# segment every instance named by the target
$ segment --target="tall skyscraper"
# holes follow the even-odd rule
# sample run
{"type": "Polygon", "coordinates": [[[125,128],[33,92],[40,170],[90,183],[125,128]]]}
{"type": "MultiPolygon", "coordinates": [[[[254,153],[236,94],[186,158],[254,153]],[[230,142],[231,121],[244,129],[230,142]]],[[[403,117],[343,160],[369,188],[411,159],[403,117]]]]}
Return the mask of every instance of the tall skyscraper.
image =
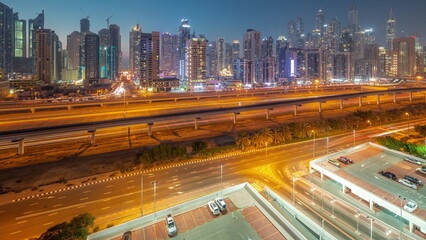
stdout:
{"type": "Polygon", "coordinates": [[[121,41],[120,28],[117,24],[113,24],[109,26],[110,36],[109,34],[110,40],[111,63],[111,72],[110,79],[116,79],[119,77],[119,73],[121,65],[121,58],[122,54],[121,49],[121,41]]]}
{"type": "Polygon", "coordinates": [[[291,20],[288,24],[288,30],[290,46],[292,48],[304,49],[305,45],[304,34],[304,26],[303,21],[301,17],[297,17],[296,21],[291,20]]]}
{"type": "Polygon", "coordinates": [[[210,77],[216,77],[220,74],[218,73],[217,60],[217,46],[216,41],[214,41],[209,43],[208,42],[207,51],[207,75],[210,77]]]}
{"type": "Polygon", "coordinates": [[[26,26],[26,20],[19,19],[18,13],[14,13],[13,17],[14,31],[14,49],[13,54],[14,52],[14,57],[25,57],[27,56],[26,51],[26,43],[27,39],[26,26]]]}
{"type": "Polygon", "coordinates": [[[129,33],[129,69],[134,75],[136,79],[139,79],[138,73],[140,68],[141,57],[140,59],[141,49],[142,29],[139,24],[135,24],[137,25],[131,29],[133,30],[129,33]]]}
{"type": "Polygon", "coordinates": [[[36,35],[34,35],[35,44],[34,48],[35,52],[36,72],[37,78],[42,81],[46,84],[52,84],[53,75],[54,55],[53,49],[54,47],[52,35],[55,33],[48,29],[39,29],[32,32],[36,35]]]}
{"type": "Polygon", "coordinates": [[[99,37],[97,34],[91,33],[86,33],[85,36],[84,46],[85,50],[85,79],[91,80],[95,80],[99,79],[99,68],[100,70],[99,63],[99,37]]]}
{"type": "Polygon", "coordinates": [[[234,40],[232,44],[232,60],[235,61],[235,60],[240,58],[240,42],[238,40],[234,40]]]}
{"type": "Polygon", "coordinates": [[[244,35],[244,59],[257,59],[261,57],[260,53],[261,47],[261,32],[252,29],[248,29],[244,35]]]}
{"type": "Polygon", "coordinates": [[[397,30],[396,29],[396,21],[391,8],[389,15],[389,17],[386,23],[386,50],[392,50],[393,44],[393,39],[395,39],[397,30]]]}
{"type": "Polygon", "coordinates": [[[75,31],[68,35],[67,38],[67,42],[68,62],[68,69],[71,70],[78,70],[80,65],[80,49],[82,42],[82,35],[79,31],[75,31]]]}
{"type": "Polygon", "coordinates": [[[217,60],[217,73],[220,74],[225,67],[225,42],[224,38],[217,38],[216,42],[217,60]]]}
{"type": "Polygon", "coordinates": [[[319,30],[320,30],[321,34],[323,33],[324,25],[324,13],[321,9],[319,10],[318,11],[316,15],[316,29],[319,30]]]}
{"type": "Polygon", "coordinates": [[[140,51],[141,49],[140,62],[139,73],[141,86],[148,88],[153,87],[153,81],[159,77],[160,69],[160,32],[153,32],[151,33],[142,33],[141,38],[140,51]]]}
{"type": "Polygon", "coordinates": [[[163,33],[161,34],[160,45],[160,71],[166,75],[172,75],[177,76],[178,56],[178,36],[170,33],[163,33]]]}
{"type": "Polygon", "coordinates": [[[225,43],[225,52],[224,69],[225,69],[230,72],[231,72],[233,59],[233,47],[231,43],[225,43]]]}
{"type": "Polygon", "coordinates": [[[207,43],[205,39],[196,38],[192,38],[187,42],[187,46],[188,52],[187,50],[188,68],[188,81],[190,85],[194,85],[201,82],[205,81],[206,77],[206,51],[207,43]]]}
{"type": "Polygon", "coordinates": [[[113,62],[111,49],[110,42],[110,30],[108,29],[102,29],[98,32],[99,38],[100,50],[99,54],[100,62],[100,78],[104,78],[113,79],[113,62]]]}
{"type": "Polygon", "coordinates": [[[424,61],[424,57],[423,48],[420,42],[418,37],[414,36],[407,38],[399,38],[393,40],[393,50],[397,53],[398,69],[398,75],[401,77],[414,77],[412,76],[423,74],[424,61]]]}
{"type": "Polygon", "coordinates": [[[12,68],[13,50],[13,13],[13,9],[4,4],[0,2],[0,71],[4,78],[8,73],[12,72],[12,68]]]}
{"type": "Polygon", "coordinates": [[[349,10],[348,15],[348,24],[350,31],[350,33],[354,36],[356,32],[358,32],[360,29],[359,22],[359,18],[357,6],[354,3],[349,10]]]}
{"type": "Polygon", "coordinates": [[[270,37],[262,39],[261,50],[261,58],[270,58],[274,57],[273,48],[273,43],[274,45],[273,38],[271,36],[270,37]]]}
{"type": "Polygon", "coordinates": [[[187,46],[186,43],[190,38],[191,36],[190,31],[190,27],[188,19],[182,19],[181,22],[178,33],[178,77],[181,81],[181,85],[186,86],[186,82],[187,78],[186,75],[187,67],[186,54],[186,50],[187,46]]]}
{"type": "Polygon", "coordinates": [[[86,32],[90,32],[90,22],[89,17],[85,17],[87,18],[82,18],[80,21],[80,32],[82,33],[86,32]]]}
{"type": "Polygon", "coordinates": [[[35,31],[41,28],[42,30],[44,27],[44,8],[41,13],[35,18],[33,19],[29,19],[28,24],[28,37],[29,35],[28,49],[29,57],[34,57],[35,53],[35,39],[34,34],[35,36],[35,31]]]}
{"type": "Polygon", "coordinates": [[[279,36],[276,42],[276,62],[277,78],[280,79],[284,79],[286,76],[286,69],[287,55],[287,51],[289,47],[289,44],[287,40],[284,36],[279,36]]]}

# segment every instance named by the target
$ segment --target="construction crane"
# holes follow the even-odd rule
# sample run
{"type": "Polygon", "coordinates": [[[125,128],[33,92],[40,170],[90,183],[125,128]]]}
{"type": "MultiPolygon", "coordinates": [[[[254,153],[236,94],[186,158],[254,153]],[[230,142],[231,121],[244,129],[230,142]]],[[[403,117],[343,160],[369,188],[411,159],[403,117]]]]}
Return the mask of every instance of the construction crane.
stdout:
{"type": "Polygon", "coordinates": [[[113,16],[112,14],[111,16],[106,18],[107,26],[108,29],[110,25],[110,20],[113,16]]]}
{"type": "Polygon", "coordinates": [[[90,17],[91,16],[87,15],[85,11],[83,10],[85,9],[80,8],[80,9],[84,16],[85,15],[86,15],[86,19],[89,19],[90,17]]]}

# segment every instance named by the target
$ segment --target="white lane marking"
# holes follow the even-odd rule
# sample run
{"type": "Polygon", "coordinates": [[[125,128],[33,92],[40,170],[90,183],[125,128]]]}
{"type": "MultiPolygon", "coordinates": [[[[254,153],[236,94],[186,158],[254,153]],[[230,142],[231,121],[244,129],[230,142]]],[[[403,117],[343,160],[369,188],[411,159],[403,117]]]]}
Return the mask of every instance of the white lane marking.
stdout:
{"type": "Polygon", "coordinates": [[[88,197],[84,197],[86,198],[81,198],[80,201],[83,201],[88,199],[88,197]]]}
{"type": "Polygon", "coordinates": [[[126,188],[128,189],[135,188],[135,186],[130,186],[128,187],[126,188]]]}
{"type": "Polygon", "coordinates": [[[103,194],[105,195],[113,193],[111,192],[107,192],[105,193],[103,194]]]}
{"type": "Polygon", "coordinates": [[[134,180],[129,180],[131,181],[126,181],[129,183],[136,181],[134,180]]]}
{"type": "Polygon", "coordinates": [[[86,206],[84,205],[80,205],[82,206],[78,206],[75,208],[84,208],[86,206]]]}
{"type": "Polygon", "coordinates": [[[53,208],[58,207],[63,205],[61,204],[57,204],[52,206],[53,208]]]}
{"type": "Polygon", "coordinates": [[[129,201],[124,202],[127,204],[133,202],[135,200],[131,200],[129,201]]]}
{"type": "Polygon", "coordinates": [[[114,186],[115,185],[110,185],[106,186],[106,188],[110,188],[114,186]]]}
{"type": "Polygon", "coordinates": [[[102,210],[105,210],[110,208],[110,206],[106,207],[100,209],[102,210]]]}
{"type": "MultiPolygon", "coordinates": [[[[28,206],[34,206],[39,204],[38,201],[37,203],[33,203],[28,206]]],[[[1,213],[1,212],[0,211],[0,213],[1,213]]]]}
{"type": "Polygon", "coordinates": [[[177,194],[181,195],[182,194],[185,192],[177,192],[177,194]]]}
{"type": "Polygon", "coordinates": [[[63,199],[67,197],[63,196],[61,197],[57,198],[59,199],[63,199]]]}
{"type": "Polygon", "coordinates": [[[22,224],[27,222],[29,221],[26,220],[22,221],[16,223],[18,224],[22,224]]]}
{"type": "Polygon", "coordinates": [[[25,212],[24,215],[30,214],[34,212],[35,211],[28,211],[30,212],[25,212]]]}
{"type": "Polygon", "coordinates": [[[51,222],[43,224],[43,226],[45,226],[49,225],[54,224],[54,222],[51,222]]]}
{"type": "Polygon", "coordinates": [[[59,213],[57,212],[49,214],[49,216],[57,215],[59,213]]]}
{"type": "Polygon", "coordinates": [[[18,234],[19,233],[23,231],[18,231],[10,233],[10,235],[18,234]]]}
{"type": "Polygon", "coordinates": [[[88,191],[84,191],[83,193],[88,193],[92,191],[90,190],[86,190],[88,191]]]}

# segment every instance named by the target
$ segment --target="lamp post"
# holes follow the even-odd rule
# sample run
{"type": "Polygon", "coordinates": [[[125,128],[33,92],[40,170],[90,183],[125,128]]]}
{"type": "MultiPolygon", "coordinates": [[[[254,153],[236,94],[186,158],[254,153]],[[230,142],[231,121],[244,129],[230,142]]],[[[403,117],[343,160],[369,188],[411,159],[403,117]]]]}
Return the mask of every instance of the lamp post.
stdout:
{"type": "Polygon", "coordinates": [[[332,213],[331,217],[334,219],[335,218],[334,211],[334,204],[336,201],[337,200],[333,198],[333,200],[332,198],[330,202],[332,206],[332,213]]]}
{"type": "Polygon", "coordinates": [[[329,154],[329,136],[328,138],[327,136],[326,141],[327,155],[329,154]]]}
{"type": "Polygon", "coordinates": [[[265,145],[265,146],[266,158],[268,154],[268,143],[266,140],[265,145]]]}
{"type": "Polygon", "coordinates": [[[367,219],[370,219],[370,240],[374,239],[373,238],[373,223],[374,221],[372,217],[367,216],[367,219]]]}
{"type": "Polygon", "coordinates": [[[354,128],[353,133],[353,146],[355,149],[356,135],[356,131],[354,128]]]}
{"type": "Polygon", "coordinates": [[[126,90],[124,86],[124,83],[123,85],[123,90],[124,94],[123,103],[123,110],[124,108],[123,114],[125,118],[126,116],[126,90]]]}
{"type": "Polygon", "coordinates": [[[313,161],[315,158],[315,146],[316,148],[315,144],[316,136],[315,135],[315,131],[314,130],[310,131],[313,133],[313,138],[314,136],[313,141],[313,161]]]}
{"type": "Polygon", "coordinates": [[[388,228],[385,232],[388,240],[390,239],[390,234],[393,232],[389,229],[388,228]]]}
{"type": "Polygon", "coordinates": [[[309,190],[311,190],[312,201],[312,205],[315,205],[314,198],[314,192],[316,189],[317,188],[313,187],[309,190]]]}
{"type": "Polygon", "coordinates": [[[154,221],[156,218],[156,186],[158,182],[159,181],[152,181],[151,183],[153,184],[154,188],[154,221]]]}
{"type": "Polygon", "coordinates": [[[295,205],[295,183],[298,179],[299,178],[295,178],[294,175],[292,175],[293,181],[292,180],[293,184],[293,189],[292,193],[293,199],[293,205],[295,205]]]}
{"type": "Polygon", "coordinates": [[[410,122],[409,124],[410,119],[410,115],[407,111],[405,114],[406,115],[408,119],[407,128],[407,136],[409,136],[409,128],[410,122]]]}
{"type": "Polygon", "coordinates": [[[359,228],[359,217],[361,216],[359,212],[358,211],[355,215],[357,221],[357,225],[356,232],[354,232],[358,235],[360,235],[359,228]]]}
{"type": "Polygon", "coordinates": [[[402,211],[403,207],[403,203],[402,201],[407,199],[401,195],[398,195],[398,196],[400,200],[400,239],[402,239],[403,225],[403,221],[402,217],[403,209],[402,211]]]}
{"type": "Polygon", "coordinates": [[[221,197],[223,197],[223,165],[225,164],[220,164],[220,172],[221,176],[220,174],[221,182],[221,197]]]}
{"type": "Polygon", "coordinates": [[[370,120],[367,120],[367,124],[368,122],[371,129],[372,124],[370,120]]]}
{"type": "Polygon", "coordinates": [[[143,215],[143,175],[141,172],[141,218],[143,215]]]}

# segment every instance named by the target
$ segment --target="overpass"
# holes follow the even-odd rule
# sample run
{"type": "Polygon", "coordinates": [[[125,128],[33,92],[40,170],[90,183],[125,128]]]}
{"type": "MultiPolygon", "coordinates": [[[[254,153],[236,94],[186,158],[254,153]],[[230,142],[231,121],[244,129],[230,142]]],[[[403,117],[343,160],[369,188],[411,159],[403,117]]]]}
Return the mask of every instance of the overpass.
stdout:
{"type": "Polygon", "coordinates": [[[128,118],[115,119],[96,122],[90,122],[62,125],[46,127],[24,129],[5,131],[0,132],[0,136],[8,137],[13,141],[19,143],[19,153],[23,154],[23,142],[26,134],[37,132],[49,133],[54,134],[55,131],[65,132],[86,131],[92,135],[92,145],[94,142],[96,129],[109,128],[113,127],[126,126],[146,123],[148,126],[148,135],[152,137],[152,127],[155,123],[167,121],[172,121],[180,119],[194,119],[195,129],[198,129],[198,120],[204,117],[227,114],[233,114],[233,123],[237,125],[237,116],[242,112],[265,110],[266,119],[269,119],[270,111],[276,108],[293,106],[294,110],[294,115],[298,115],[297,108],[303,104],[318,103],[318,110],[320,113],[323,111],[322,106],[325,102],[340,100],[340,109],[344,109],[344,101],[351,99],[358,99],[358,107],[363,106],[363,98],[370,96],[376,96],[376,104],[381,105],[381,96],[386,95],[393,95],[393,102],[396,103],[398,94],[408,94],[409,101],[414,101],[413,93],[423,92],[422,100],[426,100],[426,88],[409,88],[407,89],[398,89],[344,94],[327,96],[323,96],[300,99],[248,105],[244,106],[203,110],[148,116],[143,116],[128,118]]]}

